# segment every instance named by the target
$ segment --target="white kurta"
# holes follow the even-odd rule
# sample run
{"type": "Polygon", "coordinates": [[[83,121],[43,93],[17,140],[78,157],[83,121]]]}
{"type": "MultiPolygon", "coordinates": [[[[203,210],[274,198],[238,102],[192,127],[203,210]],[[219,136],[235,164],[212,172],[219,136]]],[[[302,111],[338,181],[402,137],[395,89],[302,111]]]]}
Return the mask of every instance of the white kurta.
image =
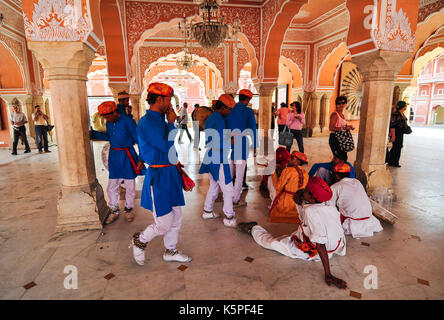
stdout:
{"type": "MultiPolygon", "coordinates": [[[[334,253],[342,256],[346,254],[346,239],[340,222],[339,213],[335,207],[327,206],[325,202],[319,204],[310,204],[302,206],[298,206],[298,210],[300,214],[300,218],[303,224],[304,234],[314,243],[325,244],[326,248],[329,253],[328,255],[330,259],[334,253]]],[[[290,236],[282,236],[274,239],[265,229],[260,226],[253,226],[251,233],[255,241],[264,248],[277,251],[291,258],[297,258],[305,260],[320,260],[319,254],[309,259],[308,254],[298,249],[291,238],[295,234],[299,239],[303,240],[302,231],[300,227],[290,236]]]]}
{"type": "Polygon", "coordinates": [[[351,234],[354,238],[365,237],[372,237],[374,232],[379,232],[383,230],[382,226],[377,218],[373,216],[371,204],[366,193],[364,188],[359,180],[352,178],[345,178],[340,181],[332,185],[331,188],[333,195],[328,204],[337,207],[339,212],[346,218],[342,225],[346,236],[351,234]],[[362,220],[355,220],[360,219],[368,217],[368,219],[362,220]]]}

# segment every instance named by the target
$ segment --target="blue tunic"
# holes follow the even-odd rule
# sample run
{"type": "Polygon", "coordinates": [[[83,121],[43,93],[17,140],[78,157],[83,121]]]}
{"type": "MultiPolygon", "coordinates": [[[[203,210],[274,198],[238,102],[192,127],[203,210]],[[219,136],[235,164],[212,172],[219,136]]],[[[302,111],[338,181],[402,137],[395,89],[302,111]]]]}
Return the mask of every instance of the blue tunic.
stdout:
{"type": "MultiPolygon", "coordinates": [[[[109,168],[109,179],[134,179],[137,175],[134,170],[130,160],[125,150],[115,150],[112,148],[128,148],[136,164],[140,160],[133,146],[137,141],[137,125],[133,119],[125,116],[119,116],[115,123],[109,122],[106,123],[106,132],[101,132],[92,130],[91,138],[97,140],[104,140],[110,142],[110,148],[108,160],[109,168]]],[[[141,158],[140,161],[144,161],[141,158]]]]}
{"type": "MultiPolygon", "coordinates": [[[[165,116],[158,112],[147,110],[146,114],[139,120],[137,129],[139,140],[139,148],[145,162],[149,165],[176,164],[177,160],[177,152],[174,146],[174,139],[177,134],[177,130],[172,123],[165,123],[165,116]],[[170,154],[172,158],[170,163],[169,154],[170,154]]],[[[165,215],[172,211],[172,207],[185,205],[182,186],[182,182],[177,167],[174,165],[162,168],[156,168],[148,167],[142,190],[141,202],[141,206],[149,210],[153,211],[153,200],[151,194],[151,187],[153,188],[154,204],[157,217],[165,215]]]]}
{"type": "MultiPolygon", "coordinates": [[[[329,163],[317,163],[313,165],[309,172],[309,176],[312,177],[320,167],[327,169],[331,171],[333,171],[334,167],[332,162],[327,162],[329,163]]],[[[355,178],[355,172],[354,167],[348,162],[344,162],[349,165],[351,169],[350,176],[350,178],[355,178]]]]}
{"type": "Polygon", "coordinates": [[[234,135],[234,145],[232,147],[231,160],[248,160],[250,142],[246,134],[249,130],[253,141],[253,147],[256,148],[257,146],[256,127],[256,122],[255,115],[253,110],[242,103],[237,103],[230,113],[227,117],[227,122],[228,128],[232,130],[232,134],[234,135]]]}
{"type": "Polygon", "coordinates": [[[200,174],[206,173],[210,173],[215,181],[219,181],[219,175],[220,165],[222,162],[224,167],[225,184],[229,184],[232,180],[229,164],[228,156],[231,146],[230,138],[227,131],[223,131],[227,129],[225,118],[217,112],[215,112],[210,116],[209,116],[205,122],[206,145],[208,149],[205,155],[199,171],[200,174]],[[216,133],[218,137],[213,137],[216,133]]]}

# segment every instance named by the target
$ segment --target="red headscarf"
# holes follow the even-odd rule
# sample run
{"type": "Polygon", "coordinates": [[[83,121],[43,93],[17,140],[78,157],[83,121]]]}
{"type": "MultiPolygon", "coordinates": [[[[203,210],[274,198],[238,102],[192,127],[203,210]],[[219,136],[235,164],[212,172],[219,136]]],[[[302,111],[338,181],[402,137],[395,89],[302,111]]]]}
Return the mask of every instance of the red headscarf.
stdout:
{"type": "Polygon", "coordinates": [[[308,182],[307,187],[309,191],[314,197],[318,202],[324,202],[330,200],[332,197],[332,191],[326,182],[322,179],[318,177],[315,176],[310,178],[308,182]]]}
{"type": "Polygon", "coordinates": [[[290,154],[285,147],[279,147],[276,151],[276,164],[280,164],[282,167],[286,167],[286,166],[290,159],[290,154]]]}

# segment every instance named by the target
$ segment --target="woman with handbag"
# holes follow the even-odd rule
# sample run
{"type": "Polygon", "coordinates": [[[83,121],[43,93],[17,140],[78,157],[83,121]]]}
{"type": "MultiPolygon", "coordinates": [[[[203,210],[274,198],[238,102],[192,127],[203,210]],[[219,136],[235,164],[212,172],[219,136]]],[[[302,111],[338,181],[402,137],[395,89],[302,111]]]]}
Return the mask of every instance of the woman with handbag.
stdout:
{"type": "MultiPolygon", "coordinates": [[[[294,138],[297,142],[299,151],[303,153],[304,152],[302,132],[302,127],[305,123],[305,116],[302,111],[302,107],[300,102],[296,101],[290,104],[291,110],[287,117],[286,125],[289,127],[294,138]]],[[[289,152],[290,152],[292,145],[286,147],[289,152]]]]}
{"type": "Polygon", "coordinates": [[[393,144],[392,148],[388,154],[388,165],[392,167],[401,167],[399,163],[401,152],[403,145],[403,138],[404,134],[409,134],[412,132],[410,127],[408,126],[406,117],[404,113],[407,107],[407,103],[404,101],[399,101],[396,106],[395,111],[391,114],[390,125],[389,139],[393,144]]]}
{"type": "Polygon", "coordinates": [[[280,105],[280,107],[276,112],[278,128],[279,133],[281,133],[284,129],[285,128],[288,114],[290,111],[286,103],[282,102],[280,105]]]}
{"type": "Polygon", "coordinates": [[[347,149],[345,150],[341,147],[342,141],[339,141],[338,136],[348,132],[349,134],[349,130],[354,130],[354,127],[350,125],[347,125],[343,111],[347,105],[347,97],[343,96],[338,96],[335,101],[336,109],[337,110],[330,115],[329,131],[330,129],[329,143],[332,153],[334,154],[336,153],[341,155],[341,158],[344,158],[347,162],[347,152],[353,150],[354,146],[350,146],[351,150],[347,149]]]}

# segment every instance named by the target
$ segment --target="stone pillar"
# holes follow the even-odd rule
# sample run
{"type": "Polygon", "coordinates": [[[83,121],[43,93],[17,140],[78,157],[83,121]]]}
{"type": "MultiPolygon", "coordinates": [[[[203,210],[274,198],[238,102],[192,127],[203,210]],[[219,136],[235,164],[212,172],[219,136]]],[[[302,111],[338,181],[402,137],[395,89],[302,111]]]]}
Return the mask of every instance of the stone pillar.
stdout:
{"type": "Polygon", "coordinates": [[[392,177],[385,163],[386,148],[387,144],[394,81],[397,74],[407,59],[412,56],[410,53],[379,50],[352,58],[352,60],[358,67],[360,72],[363,77],[363,95],[361,107],[359,133],[356,160],[354,164],[356,171],[357,177],[370,192],[378,186],[392,188],[392,177]]]}
{"type": "Polygon", "coordinates": [[[38,42],[28,41],[29,47],[45,69],[50,86],[58,145],[58,153],[62,186],[58,196],[58,214],[56,232],[74,231],[92,229],[100,229],[109,209],[104,198],[103,190],[96,178],[92,146],[89,135],[90,126],[86,85],[88,69],[94,57],[94,51],[82,42],[38,42]]]}
{"type": "Polygon", "coordinates": [[[140,118],[140,99],[141,95],[139,94],[130,94],[130,101],[132,108],[133,119],[134,119],[137,123],[140,118]]]}
{"type": "Polygon", "coordinates": [[[321,129],[322,135],[329,135],[329,129],[330,109],[330,101],[332,94],[332,92],[326,92],[320,95],[322,96],[320,106],[321,110],[320,117],[321,117],[320,121],[321,125],[321,129]]]}
{"type": "Polygon", "coordinates": [[[260,150],[260,153],[267,157],[269,153],[275,152],[271,146],[273,141],[269,141],[273,139],[272,138],[270,130],[271,122],[271,106],[273,93],[276,87],[277,87],[277,83],[260,83],[256,85],[256,88],[259,93],[259,107],[258,132],[258,136],[261,142],[259,146],[260,150]]]}
{"type": "Polygon", "coordinates": [[[312,104],[311,123],[312,125],[310,129],[310,136],[320,136],[321,134],[320,119],[321,101],[320,97],[322,97],[317,93],[313,93],[311,94],[312,98],[312,104]]]}

